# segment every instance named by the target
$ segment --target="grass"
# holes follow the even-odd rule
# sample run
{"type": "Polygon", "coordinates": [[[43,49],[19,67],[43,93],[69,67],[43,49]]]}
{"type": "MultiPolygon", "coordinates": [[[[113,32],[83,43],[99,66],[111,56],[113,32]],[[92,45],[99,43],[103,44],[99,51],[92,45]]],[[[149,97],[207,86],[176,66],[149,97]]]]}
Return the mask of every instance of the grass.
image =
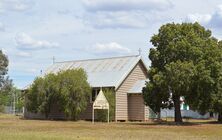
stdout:
{"type": "Polygon", "coordinates": [[[149,122],[137,122],[109,123],[111,124],[103,123],[95,123],[94,126],[91,122],[81,121],[76,122],[68,121],[56,121],[34,120],[26,120],[22,119],[17,116],[7,115],[0,114],[0,139],[13,140],[40,140],[68,140],[73,139],[100,140],[106,139],[110,140],[119,139],[128,140],[133,139],[143,140],[141,139],[152,140],[172,140],[170,139],[179,140],[187,140],[191,139],[202,140],[209,139],[216,140],[222,139],[222,124],[218,124],[213,122],[209,120],[185,120],[190,122],[187,122],[182,125],[175,125],[170,121],[161,123],[149,122]]]}

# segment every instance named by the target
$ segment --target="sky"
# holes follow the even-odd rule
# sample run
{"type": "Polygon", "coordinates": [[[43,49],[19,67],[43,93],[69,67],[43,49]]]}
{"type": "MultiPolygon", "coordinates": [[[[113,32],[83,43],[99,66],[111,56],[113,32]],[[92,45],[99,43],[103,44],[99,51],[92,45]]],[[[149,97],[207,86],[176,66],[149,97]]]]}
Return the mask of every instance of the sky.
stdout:
{"type": "Polygon", "coordinates": [[[128,0],[41,0],[0,0],[0,48],[8,57],[9,61],[8,76],[12,79],[15,86],[19,88],[23,88],[28,85],[48,67],[53,64],[53,57],[55,57],[55,61],[76,60],[82,59],[99,58],[132,55],[137,55],[140,47],[142,51],[141,54],[146,64],[150,64],[148,57],[149,50],[152,46],[150,39],[153,35],[157,33],[160,26],[167,23],[198,22],[206,28],[211,30],[213,35],[218,39],[222,39],[222,1],[218,0],[128,0]]]}

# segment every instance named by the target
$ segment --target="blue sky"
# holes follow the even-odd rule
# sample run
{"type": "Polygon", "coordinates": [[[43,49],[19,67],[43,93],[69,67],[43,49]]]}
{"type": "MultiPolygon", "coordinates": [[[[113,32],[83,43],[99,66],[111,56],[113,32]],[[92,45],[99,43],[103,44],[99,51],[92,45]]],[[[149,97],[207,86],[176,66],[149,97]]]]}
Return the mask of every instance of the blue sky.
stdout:
{"type": "Polygon", "coordinates": [[[30,83],[36,76],[40,75],[40,71],[45,69],[52,64],[52,58],[54,55],[57,61],[72,60],[94,58],[129,55],[134,54],[138,54],[138,49],[142,48],[142,55],[147,64],[150,64],[147,57],[149,49],[153,46],[149,41],[151,36],[156,33],[161,25],[170,22],[174,22],[178,23],[185,22],[193,22],[197,21],[207,28],[211,29],[215,37],[222,39],[222,1],[216,0],[137,0],[47,0],[0,0],[0,47],[7,55],[10,61],[9,68],[9,75],[17,87],[22,88],[30,83]]]}

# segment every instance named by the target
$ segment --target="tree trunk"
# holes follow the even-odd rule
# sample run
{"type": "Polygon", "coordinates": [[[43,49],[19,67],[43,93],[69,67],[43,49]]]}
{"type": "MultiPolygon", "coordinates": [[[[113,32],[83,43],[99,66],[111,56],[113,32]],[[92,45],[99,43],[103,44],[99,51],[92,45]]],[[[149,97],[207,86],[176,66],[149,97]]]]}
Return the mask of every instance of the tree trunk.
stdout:
{"type": "Polygon", "coordinates": [[[213,118],[214,117],[214,113],[212,112],[210,112],[210,118],[213,118]]]}
{"type": "Polygon", "coordinates": [[[178,96],[176,96],[172,99],[174,100],[175,114],[175,122],[178,123],[182,123],[182,119],[180,107],[180,97],[178,96]]]}
{"type": "Polygon", "coordinates": [[[161,119],[161,109],[159,107],[157,114],[156,112],[157,116],[157,120],[160,121],[161,119]]]}
{"type": "Polygon", "coordinates": [[[222,113],[218,113],[218,122],[221,123],[222,123],[222,113]]]}
{"type": "Polygon", "coordinates": [[[161,112],[157,112],[157,118],[160,122],[161,118],[161,112]]]}
{"type": "Polygon", "coordinates": [[[49,117],[49,114],[51,110],[51,104],[49,104],[45,106],[45,117],[48,121],[49,117]]]}

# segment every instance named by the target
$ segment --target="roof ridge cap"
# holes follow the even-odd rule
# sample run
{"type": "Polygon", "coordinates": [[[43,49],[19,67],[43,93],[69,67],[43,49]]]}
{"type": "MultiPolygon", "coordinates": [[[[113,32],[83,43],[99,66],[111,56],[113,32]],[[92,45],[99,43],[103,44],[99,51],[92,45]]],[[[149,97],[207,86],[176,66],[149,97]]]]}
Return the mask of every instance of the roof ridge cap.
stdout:
{"type": "Polygon", "coordinates": [[[57,63],[61,63],[74,62],[88,61],[93,60],[98,60],[111,59],[121,58],[130,57],[140,57],[140,55],[128,55],[124,56],[121,56],[111,57],[97,58],[88,59],[76,60],[72,60],[64,61],[54,62],[57,63]]]}

